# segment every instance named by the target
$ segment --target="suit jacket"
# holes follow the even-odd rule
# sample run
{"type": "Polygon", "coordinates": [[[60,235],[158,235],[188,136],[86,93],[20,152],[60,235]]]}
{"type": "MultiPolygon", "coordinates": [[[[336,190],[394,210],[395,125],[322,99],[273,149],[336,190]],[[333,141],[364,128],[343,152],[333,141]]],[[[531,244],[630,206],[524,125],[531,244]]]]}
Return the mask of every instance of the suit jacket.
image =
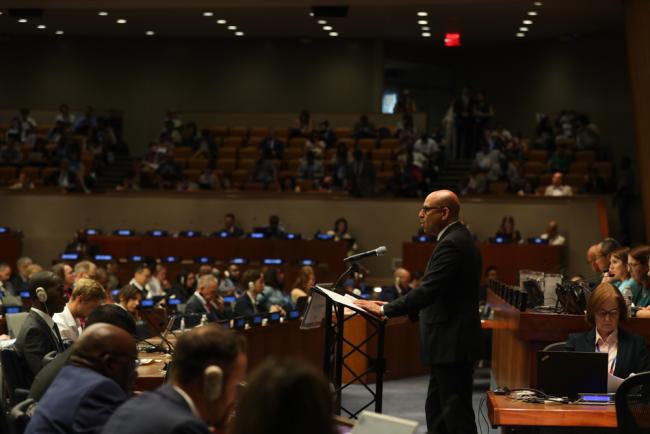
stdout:
{"type": "Polygon", "coordinates": [[[254,315],[257,313],[261,313],[266,311],[261,306],[254,304],[248,295],[248,293],[244,293],[244,294],[237,298],[236,301],[234,311],[234,315],[238,317],[241,316],[247,316],[254,315]]]}
{"type": "MultiPolygon", "coordinates": [[[[400,294],[398,289],[395,284],[391,286],[389,286],[383,287],[381,292],[379,296],[379,299],[383,301],[391,301],[396,299],[399,298],[400,294]]],[[[403,293],[407,293],[410,289],[406,289],[408,290],[402,290],[403,293]]]]}
{"type": "Polygon", "coordinates": [[[208,434],[208,426],[201,420],[195,417],[184,399],[169,383],[151,392],[146,392],[129,400],[116,411],[105,426],[102,432],[104,434],[123,434],[127,433],[150,434],[208,434]]]}
{"type": "Polygon", "coordinates": [[[63,351],[62,343],[56,341],[53,333],[46,322],[36,313],[31,309],[19,333],[15,343],[15,347],[18,354],[25,362],[27,366],[27,379],[31,383],[34,377],[42,368],[42,360],[45,355],[52,351],[63,351]]]}
{"type": "Polygon", "coordinates": [[[193,293],[186,303],[186,308],[185,312],[188,314],[206,314],[207,318],[209,322],[215,322],[220,320],[227,319],[227,315],[225,313],[219,312],[215,309],[211,310],[207,310],[204,306],[200,299],[193,293]]]}
{"type": "Polygon", "coordinates": [[[38,401],[41,399],[59,373],[67,363],[72,352],[73,346],[67,348],[64,352],[60,353],[44,367],[43,367],[35,377],[30,388],[28,397],[38,401]]]}
{"type": "Polygon", "coordinates": [[[115,381],[90,369],[68,365],[61,370],[39,403],[34,414],[27,427],[25,434],[80,433],[100,433],[105,423],[118,406],[127,400],[127,395],[118,385],[115,381]]]}
{"type": "MultiPolygon", "coordinates": [[[[619,327],[618,332],[618,347],[614,375],[620,378],[626,378],[632,373],[638,373],[650,370],[646,346],[643,337],[638,335],[627,332],[619,327]]],[[[591,352],[595,352],[596,332],[595,328],[586,332],[570,334],[566,345],[566,351],[591,352]]]]}
{"type": "Polygon", "coordinates": [[[455,223],[446,230],[433,252],[420,285],[403,296],[385,305],[384,314],[389,317],[419,313],[422,360],[424,364],[440,364],[470,362],[480,358],[480,320],[478,310],[478,295],[481,271],[481,259],[479,251],[470,233],[462,223],[455,223]]]}

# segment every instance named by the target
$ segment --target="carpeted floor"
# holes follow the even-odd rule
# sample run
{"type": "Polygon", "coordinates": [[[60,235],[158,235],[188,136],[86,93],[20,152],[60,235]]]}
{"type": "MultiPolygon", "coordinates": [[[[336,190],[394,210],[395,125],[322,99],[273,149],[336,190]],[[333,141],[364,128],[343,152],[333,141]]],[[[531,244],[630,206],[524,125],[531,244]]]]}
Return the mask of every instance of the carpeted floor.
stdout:
{"type": "MultiPolygon", "coordinates": [[[[428,376],[422,376],[384,382],[383,405],[383,413],[395,416],[418,421],[420,424],[416,434],[426,434],[426,422],[424,410],[428,380],[428,376]]],[[[500,431],[491,428],[487,422],[487,410],[485,402],[485,392],[490,386],[491,371],[486,368],[476,370],[474,378],[474,393],[473,397],[474,411],[477,417],[478,432],[485,434],[496,434],[500,431]],[[479,414],[479,405],[483,416],[479,414]]],[[[370,401],[371,396],[362,385],[352,385],[343,391],[343,406],[353,412],[360,408],[370,401]]],[[[368,410],[374,411],[374,403],[368,410]]],[[[374,391],[374,383],[369,386],[374,391]]]]}

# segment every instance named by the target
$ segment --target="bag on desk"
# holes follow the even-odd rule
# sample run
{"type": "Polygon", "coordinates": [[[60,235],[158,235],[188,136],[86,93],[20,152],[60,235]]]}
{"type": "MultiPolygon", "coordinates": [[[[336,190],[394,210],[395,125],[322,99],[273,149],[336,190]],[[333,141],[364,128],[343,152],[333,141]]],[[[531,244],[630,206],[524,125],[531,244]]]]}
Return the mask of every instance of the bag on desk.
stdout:
{"type": "Polygon", "coordinates": [[[591,294],[591,290],[586,282],[567,282],[562,284],[558,283],[556,287],[557,301],[560,307],[562,313],[582,315],[585,313],[587,301],[591,294]]]}

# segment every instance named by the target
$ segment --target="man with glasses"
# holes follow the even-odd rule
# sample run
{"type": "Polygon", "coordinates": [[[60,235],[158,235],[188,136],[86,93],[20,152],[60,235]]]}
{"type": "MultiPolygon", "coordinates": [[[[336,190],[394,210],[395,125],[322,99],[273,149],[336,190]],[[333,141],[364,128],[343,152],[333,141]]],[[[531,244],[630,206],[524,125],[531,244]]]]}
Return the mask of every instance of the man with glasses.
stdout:
{"type": "Polygon", "coordinates": [[[420,285],[390,303],[365,300],[354,302],[379,317],[389,317],[419,314],[422,361],[431,367],[431,372],[425,409],[429,434],[444,433],[475,434],[477,430],[472,405],[473,371],[474,362],[481,357],[480,333],[481,329],[478,308],[478,297],[481,273],[481,256],[471,234],[459,220],[460,204],[458,197],[452,191],[440,190],[428,194],[418,215],[424,234],[437,236],[437,245],[430,259],[420,285]]]}
{"type": "Polygon", "coordinates": [[[81,336],[74,346],[68,363],[58,374],[40,401],[34,415],[27,427],[26,434],[75,432],[98,433],[117,407],[127,400],[131,393],[136,376],[137,349],[133,336],[121,328],[105,323],[98,323],[88,327],[81,336]]]}

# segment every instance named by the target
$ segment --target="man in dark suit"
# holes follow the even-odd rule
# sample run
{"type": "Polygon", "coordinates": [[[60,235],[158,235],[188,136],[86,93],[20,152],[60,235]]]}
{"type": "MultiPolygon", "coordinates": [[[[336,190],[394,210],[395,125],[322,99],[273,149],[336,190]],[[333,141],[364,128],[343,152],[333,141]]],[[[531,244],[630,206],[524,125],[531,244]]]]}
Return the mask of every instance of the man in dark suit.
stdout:
{"type": "Polygon", "coordinates": [[[391,286],[383,287],[381,292],[378,298],[383,301],[390,301],[394,300],[410,291],[410,285],[411,277],[409,271],[403,268],[397,268],[394,273],[395,284],[391,286]]]}
{"type": "Polygon", "coordinates": [[[247,316],[254,315],[262,311],[262,307],[257,303],[257,299],[264,289],[264,278],[262,274],[259,270],[247,270],[242,277],[242,282],[243,286],[246,290],[246,292],[236,299],[234,311],[235,316],[247,316]]]}
{"type": "Polygon", "coordinates": [[[224,302],[218,291],[218,280],[212,273],[199,277],[197,289],[186,303],[186,308],[185,312],[188,314],[205,314],[209,322],[213,322],[225,319],[231,316],[224,308],[224,302]]]}
{"type": "Polygon", "coordinates": [[[271,128],[268,135],[263,139],[258,148],[261,152],[264,159],[282,159],[283,155],[284,147],[284,143],[276,138],[274,130],[271,128]]]}
{"type": "Polygon", "coordinates": [[[122,434],[126,433],[155,434],[190,433],[208,434],[210,428],[217,432],[225,432],[227,423],[234,408],[238,385],[245,378],[247,360],[245,352],[245,341],[238,335],[215,324],[194,329],[178,338],[172,361],[174,367],[173,378],[171,382],[151,392],[146,392],[128,401],[117,410],[104,427],[103,434],[122,434]]]}
{"type": "Polygon", "coordinates": [[[19,295],[21,291],[26,291],[28,279],[27,278],[27,270],[29,266],[33,263],[30,257],[22,257],[17,260],[16,265],[16,271],[14,275],[11,280],[12,287],[15,292],[14,295],[19,295]]]}
{"type": "Polygon", "coordinates": [[[245,236],[244,230],[240,227],[236,225],[235,215],[231,213],[227,213],[224,217],[224,227],[218,232],[224,232],[228,234],[228,236],[233,237],[239,238],[245,236]]]}
{"type": "Polygon", "coordinates": [[[41,370],[43,357],[53,351],[60,352],[64,350],[58,328],[52,319],[52,315],[62,311],[65,305],[64,289],[62,280],[51,271],[42,271],[32,275],[28,282],[28,289],[32,303],[30,311],[16,339],[15,346],[17,353],[25,363],[27,380],[31,383],[35,375],[41,370]]]}
{"type": "Polygon", "coordinates": [[[464,433],[473,434],[477,432],[472,404],[473,362],[480,357],[480,321],[478,311],[478,294],[481,270],[481,257],[469,231],[459,220],[460,203],[453,191],[439,190],[428,195],[419,213],[420,224],[427,235],[437,235],[438,243],[430,259],[420,286],[390,303],[360,300],[355,303],[379,317],[391,317],[419,313],[422,361],[432,367],[425,409],[429,433],[464,433]]]}
{"type": "Polygon", "coordinates": [[[26,434],[75,433],[100,433],[105,423],[119,405],[126,401],[132,390],[136,374],[137,349],[132,335],[118,327],[103,322],[88,327],[73,347],[69,362],[59,373],[41,400],[26,430],[26,434]]]}

